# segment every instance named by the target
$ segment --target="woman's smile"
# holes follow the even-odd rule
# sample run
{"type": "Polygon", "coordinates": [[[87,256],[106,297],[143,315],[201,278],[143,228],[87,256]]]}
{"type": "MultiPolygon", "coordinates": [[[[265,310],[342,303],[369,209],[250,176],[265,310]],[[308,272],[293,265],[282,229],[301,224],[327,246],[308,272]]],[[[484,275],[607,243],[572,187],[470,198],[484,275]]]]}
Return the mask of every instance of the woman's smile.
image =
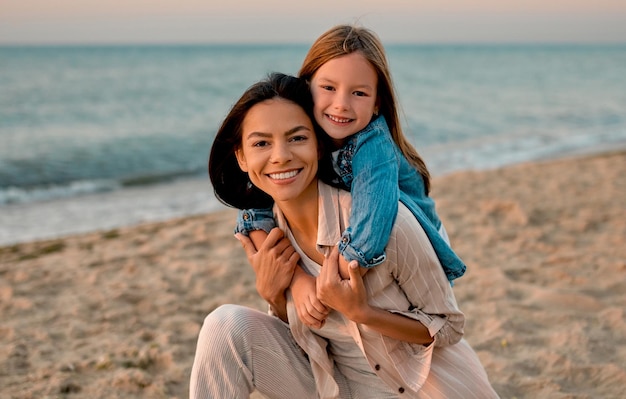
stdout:
{"type": "Polygon", "coordinates": [[[319,157],[316,136],[311,120],[300,106],[283,99],[271,99],[257,104],[250,109],[244,119],[242,127],[242,143],[236,154],[241,169],[248,173],[250,182],[269,195],[277,202],[284,201],[299,200],[315,191],[319,157]]]}
{"type": "Polygon", "coordinates": [[[301,169],[297,169],[295,170],[287,171],[285,172],[269,173],[268,176],[273,179],[276,180],[284,180],[291,179],[300,173],[301,169]]]}

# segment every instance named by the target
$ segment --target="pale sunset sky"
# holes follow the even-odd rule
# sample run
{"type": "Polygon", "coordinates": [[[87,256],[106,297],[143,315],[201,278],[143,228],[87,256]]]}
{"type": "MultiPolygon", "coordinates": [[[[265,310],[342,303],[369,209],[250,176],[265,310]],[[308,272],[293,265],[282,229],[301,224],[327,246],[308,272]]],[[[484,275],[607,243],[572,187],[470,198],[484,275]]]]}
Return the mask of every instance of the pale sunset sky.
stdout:
{"type": "Polygon", "coordinates": [[[289,0],[0,0],[0,44],[51,44],[78,43],[82,44],[157,43],[309,43],[334,24],[356,22],[376,31],[384,42],[439,43],[505,42],[510,43],[527,42],[626,43],[626,0],[376,0],[314,0],[306,2],[289,0]]]}

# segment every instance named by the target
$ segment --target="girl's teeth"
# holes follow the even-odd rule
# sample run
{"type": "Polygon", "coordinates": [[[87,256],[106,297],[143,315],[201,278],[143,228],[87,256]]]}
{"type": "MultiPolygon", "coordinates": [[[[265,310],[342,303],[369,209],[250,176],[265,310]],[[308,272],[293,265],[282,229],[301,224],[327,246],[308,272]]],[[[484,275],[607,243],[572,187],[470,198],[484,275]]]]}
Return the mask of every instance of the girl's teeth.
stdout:
{"type": "Polygon", "coordinates": [[[340,123],[346,123],[350,121],[350,119],[343,119],[332,116],[329,115],[329,118],[334,121],[340,123]]]}
{"type": "Polygon", "coordinates": [[[299,171],[295,170],[294,171],[278,173],[269,174],[269,176],[273,179],[279,180],[291,178],[295,176],[298,172],[299,171]]]}

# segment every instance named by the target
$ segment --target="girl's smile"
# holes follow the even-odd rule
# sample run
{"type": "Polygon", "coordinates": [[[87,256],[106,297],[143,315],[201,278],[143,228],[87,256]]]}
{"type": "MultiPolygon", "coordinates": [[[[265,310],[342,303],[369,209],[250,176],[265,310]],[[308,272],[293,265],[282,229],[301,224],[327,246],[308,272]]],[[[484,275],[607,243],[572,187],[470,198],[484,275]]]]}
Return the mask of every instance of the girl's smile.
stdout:
{"type": "Polygon", "coordinates": [[[311,90],[314,101],[314,115],[316,120],[328,135],[336,140],[341,141],[365,128],[369,123],[377,108],[377,88],[378,78],[375,69],[365,57],[359,52],[354,52],[347,55],[339,56],[324,63],[313,75],[311,81],[311,90]]]}

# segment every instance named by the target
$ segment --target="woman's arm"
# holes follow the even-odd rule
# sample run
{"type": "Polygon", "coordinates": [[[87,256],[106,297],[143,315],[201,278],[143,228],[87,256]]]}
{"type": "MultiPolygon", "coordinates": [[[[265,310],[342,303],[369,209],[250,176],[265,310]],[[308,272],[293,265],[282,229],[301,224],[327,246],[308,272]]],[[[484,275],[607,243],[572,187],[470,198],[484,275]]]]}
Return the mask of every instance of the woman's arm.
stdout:
{"type": "Polygon", "coordinates": [[[280,229],[274,227],[258,250],[249,238],[239,233],[234,236],[241,242],[249,261],[256,275],[256,288],[260,296],[269,303],[275,315],[287,322],[286,300],[285,291],[289,286],[300,258],[298,254],[280,229]]]}
{"type": "Polygon", "coordinates": [[[395,281],[410,304],[410,309],[389,310],[419,321],[427,327],[431,336],[435,337],[437,346],[443,346],[455,344],[462,338],[465,321],[465,317],[458,307],[453,291],[430,241],[423,227],[413,216],[406,206],[400,204],[396,221],[387,248],[390,254],[393,253],[392,261],[388,265],[395,281]]]}
{"type": "Polygon", "coordinates": [[[335,309],[354,322],[366,325],[370,328],[386,336],[403,341],[408,342],[427,345],[434,341],[426,326],[419,321],[372,306],[368,303],[366,291],[358,265],[352,261],[350,265],[350,278],[346,280],[342,279],[338,272],[338,251],[334,248],[330,256],[326,258],[317,282],[318,298],[329,307],[335,309]]]}
{"type": "Polygon", "coordinates": [[[387,336],[415,343],[429,343],[433,337],[437,346],[443,346],[455,344],[462,338],[465,319],[463,313],[459,310],[449,283],[426,234],[421,226],[406,207],[401,204],[386,249],[389,255],[385,265],[378,266],[365,276],[366,284],[373,284],[367,288],[378,298],[385,298],[385,308],[375,308],[376,300],[367,296],[363,281],[357,273],[348,280],[342,280],[334,270],[335,261],[331,255],[326,261],[330,267],[324,267],[318,279],[318,297],[328,306],[339,311],[355,322],[363,323],[387,336]],[[383,312],[393,314],[393,318],[383,312]]]}

